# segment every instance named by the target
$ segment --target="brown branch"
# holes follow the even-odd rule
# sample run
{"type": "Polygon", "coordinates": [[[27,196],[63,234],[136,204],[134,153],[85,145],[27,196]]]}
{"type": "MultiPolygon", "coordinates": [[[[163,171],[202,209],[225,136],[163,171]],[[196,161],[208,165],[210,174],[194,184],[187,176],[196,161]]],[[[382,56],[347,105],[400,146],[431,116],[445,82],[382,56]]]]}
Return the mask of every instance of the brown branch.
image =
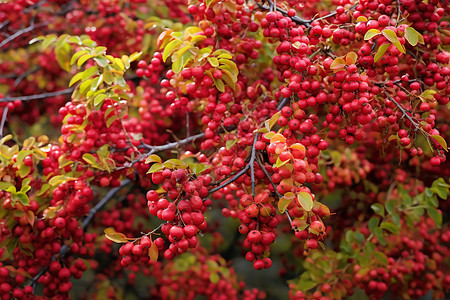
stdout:
{"type": "Polygon", "coordinates": [[[72,88],[66,88],[68,89],[61,90],[54,92],[45,93],[27,96],[11,97],[0,98],[0,102],[12,102],[16,100],[17,99],[21,101],[28,101],[32,100],[41,99],[58,96],[72,93],[74,89],[72,88]]]}

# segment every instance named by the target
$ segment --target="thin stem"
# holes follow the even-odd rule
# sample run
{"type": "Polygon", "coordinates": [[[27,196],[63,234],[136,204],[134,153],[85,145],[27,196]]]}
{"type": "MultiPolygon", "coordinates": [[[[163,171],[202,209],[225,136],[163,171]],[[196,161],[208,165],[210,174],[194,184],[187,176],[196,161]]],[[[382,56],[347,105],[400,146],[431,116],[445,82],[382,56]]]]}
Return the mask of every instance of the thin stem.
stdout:
{"type": "Polygon", "coordinates": [[[0,126],[0,138],[3,138],[3,134],[4,126],[7,116],[8,111],[8,107],[6,106],[3,111],[3,113],[0,126]]]}
{"type": "Polygon", "coordinates": [[[49,24],[51,22],[43,22],[35,25],[34,22],[34,20],[32,20],[31,19],[30,26],[18,31],[4,40],[0,43],[0,48],[1,48],[8,43],[12,41],[18,37],[37,28],[45,26],[49,24]]]}
{"type": "Polygon", "coordinates": [[[66,88],[68,89],[61,90],[54,92],[45,93],[27,96],[11,97],[0,98],[0,102],[12,102],[16,100],[16,99],[22,101],[27,101],[41,99],[58,96],[72,93],[73,92],[73,88],[66,88]]]}
{"type": "Polygon", "coordinates": [[[309,28],[309,27],[313,27],[311,25],[312,20],[305,20],[297,16],[290,17],[287,12],[287,11],[280,8],[274,5],[274,3],[270,0],[266,0],[266,1],[269,5],[269,7],[262,5],[258,3],[258,6],[263,9],[272,11],[274,7],[277,11],[278,11],[282,13],[284,16],[289,17],[291,18],[293,22],[300,25],[304,25],[309,28]]]}
{"type": "Polygon", "coordinates": [[[96,213],[105,205],[106,205],[119,190],[130,183],[131,182],[129,179],[125,179],[127,180],[122,181],[121,185],[110,190],[93,208],[91,208],[89,212],[85,218],[82,223],[82,226],[83,230],[86,229],[89,224],[96,213]]]}
{"type": "Polygon", "coordinates": [[[190,137],[190,116],[188,110],[186,113],[186,137],[190,137]]]}

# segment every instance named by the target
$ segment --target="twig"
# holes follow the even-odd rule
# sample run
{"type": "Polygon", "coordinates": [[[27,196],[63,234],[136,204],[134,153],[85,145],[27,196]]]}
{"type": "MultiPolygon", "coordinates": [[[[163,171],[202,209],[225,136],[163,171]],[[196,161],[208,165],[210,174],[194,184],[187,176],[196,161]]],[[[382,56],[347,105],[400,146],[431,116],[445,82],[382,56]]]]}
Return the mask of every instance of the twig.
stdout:
{"type": "Polygon", "coordinates": [[[189,111],[187,111],[186,114],[186,137],[189,137],[190,135],[190,118],[189,111]]]}
{"type": "Polygon", "coordinates": [[[30,26],[18,31],[4,40],[0,43],[0,48],[1,48],[8,43],[20,36],[37,28],[45,26],[49,24],[51,22],[46,21],[35,25],[33,19],[30,23],[30,26]]]}
{"type": "MultiPolygon", "coordinates": [[[[115,194],[122,188],[132,181],[128,179],[125,179],[120,186],[112,189],[93,207],[90,210],[85,218],[82,223],[82,229],[85,230],[90,223],[97,212],[112,199],[115,194]]],[[[33,294],[35,294],[37,282],[41,276],[47,272],[49,268],[48,264],[42,268],[30,281],[26,286],[33,286],[33,294]]],[[[67,253],[69,249],[68,245],[64,244],[61,248],[58,254],[53,256],[51,260],[55,260],[57,256],[64,257],[67,253]]]]}
{"type": "Polygon", "coordinates": [[[33,73],[41,69],[41,68],[42,67],[38,66],[37,67],[30,69],[27,71],[19,75],[14,82],[14,86],[17,86],[24,78],[33,73]]]}
{"type": "Polygon", "coordinates": [[[404,116],[406,116],[406,118],[410,120],[413,125],[418,129],[420,129],[419,124],[419,123],[410,116],[409,116],[407,112],[394,98],[387,94],[386,94],[389,99],[400,109],[404,116]]]}
{"type": "Polygon", "coordinates": [[[6,119],[8,111],[8,106],[6,106],[3,111],[3,113],[0,126],[0,138],[3,138],[3,132],[4,126],[6,119]]]}
{"type": "Polygon", "coordinates": [[[41,99],[58,96],[68,94],[73,92],[73,88],[66,88],[68,89],[61,90],[54,92],[44,93],[33,95],[28,96],[10,97],[0,98],[0,102],[12,102],[16,100],[17,99],[23,101],[28,101],[32,100],[41,99]]]}
{"type": "Polygon", "coordinates": [[[113,196],[122,188],[127,185],[131,182],[129,179],[125,179],[127,180],[122,181],[121,185],[110,190],[93,208],[91,208],[89,212],[85,218],[82,223],[82,227],[84,231],[85,230],[91,221],[94,216],[98,211],[99,210],[110,201],[113,196]]]}
{"type": "Polygon", "coordinates": [[[304,25],[309,28],[309,27],[313,27],[311,25],[312,20],[305,20],[297,16],[290,17],[287,12],[287,11],[280,8],[274,5],[274,3],[270,0],[266,0],[269,5],[269,7],[259,4],[261,3],[256,4],[262,9],[267,10],[273,10],[270,8],[274,7],[277,11],[281,12],[284,16],[289,17],[293,20],[292,21],[300,25],[304,25]]]}

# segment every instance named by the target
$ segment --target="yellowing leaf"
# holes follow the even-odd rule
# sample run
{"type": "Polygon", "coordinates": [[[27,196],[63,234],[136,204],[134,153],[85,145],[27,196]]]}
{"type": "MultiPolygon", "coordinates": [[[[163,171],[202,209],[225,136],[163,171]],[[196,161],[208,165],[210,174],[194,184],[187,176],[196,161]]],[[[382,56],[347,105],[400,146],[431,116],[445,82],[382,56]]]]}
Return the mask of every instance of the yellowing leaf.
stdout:
{"type": "Polygon", "coordinates": [[[84,153],[82,157],[88,164],[92,165],[97,164],[97,161],[93,155],[89,153],[84,153]]]}
{"type": "Polygon", "coordinates": [[[212,65],[210,66],[217,67],[219,66],[219,62],[217,58],[213,57],[209,57],[207,58],[208,62],[212,65]]]}
{"type": "Polygon", "coordinates": [[[343,58],[339,57],[335,59],[330,66],[331,71],[332,70],[337,70],[345,68],[346,62],[343,58]]]}
{"type": "Polygon", "coordinates": [[[418,42],[418,35],[419,33],[412,27],[407,27],[405,30],[405,37],[408,42],[413,46],[416,46],[418,42]]]}
{"type": "Polygon", "coordinates": [[[220,79],[215,79],[214,77],[214,83],[217,89],[221,92],[225,92],[225,86],[222,80],[220,79]]]}
{"type": "Polygon", "coordinates": [[[177,47],[182,44],[182,41],[177,39],[176,39],[172,41],[164,48],[163,55],[163,61],[165,62],[170,55],[175,51],[176,47],[177,47]]]}
{"type": "Polygon", "coordinates": [[[387,50],[389,48],[390,44],[386,43],[386,44],[381,45],[378,50],[376,54],[375,53],[374,62],[378,62],[380,60],[387,50]]]}
{"type": "Polygon", "coordinates": [[[349,52],[346,56],[346,64],[348,65],[355,64],[357,60],[358,56],[355,52],[349,52]]]}
{"type": "Polygon", "coordinates": [[[299,192],[297,197],[300,204],[305,211],[311,211],[313,207],[313,201],[312,197],[309,193],[305,192],[299,192]]]}
{"type": "Polygon", "coordinates": [[[364,36],[364,40],[369,40],[375,36],[379,35],[380,33],[380,31],[376,29],[369,29],[364,36]]]}
{"type": "Polygon", "coordinates": [[[356,22],[366,22],[369,20],[364,16],[359,16],[356,20],[356,22]]]}
{"type": "Polygon", "coordinates": [[[163,163],[156,163],[154,164],[153,164],[147,173],[154,173],[159,171],[163,169],[164,168],[162,164],[163,163]]]}
{"type": "Polygon", "coordinates": [[[106,238],[116,243],[124,243],[128,242],[128,240],[126,236],[122,233],[115,232],[114,228],[110,227],[104,230],[104,231],[106,238]]]}
{"type": "MultiPolygon", "coordinates": [[[[289,205],[292,201],[294,199],[294,195],[286,195],[290,193],[287,193],[279,200],[278,205],[278,211],[279,209],[280,213],[284,213],[289,205]]],[[[291,194],[293,194],[292,192],[291,194]]]]}
{"type": "Polygon", "coordinates": [[[159,253],[157,246],[152,242],[152,244],[149,248],[148,253],[149,256],[151,261],[157,261],[159,253]]]}
{"type": "Polygon", "coordinates": [[[277,133],[271,138],[270,143],[284,143],[286,142],[286,138],[282,135],[278,133],[277,133]]]}
{"type": "MultiPolygon", "coordinates": [[[[280,117],[281,116],[281,112],[280,111],[276,113],[270,118],[271,119],[265,121],[265,126],[269,132],[276,123],[280,117]]],[[[266,137],[267,139],[267,134],[266,137]]]]}
{"type": "Polygon", "coordinates": [[[303,145],[299,143],[294,143],[296,144],[292,144],[290,147],[290,148],[300,150],[300,151],[305,152],[306,150],[304,146],[305,145],[303,145]]]}
{"type": "Polygon", "coordinates": [[[431,135],[430,137],[436,140],[442,147],[447,153],[448,151],[448,149],[447,144],[444,138],[439,135],[431,135]]]}
{"type": "Polygon", "coordinates": [[[236,144],[238,140],[236,139],[232,139],[234,140],[227,140],[226,143],[226,149],[229,150],[236,144]]]}
{"type": "Polygon", "coordinates": [[[396,34],[393,30],[388,29],[384,29],[382,33],[386,38],[387,39],[397,47],[400,52],[405,53],[406,53],[406,51],[404,47],[400,42],[396,34]]]}
{"type": "Polygon", "coordinates": [[[162,161],[162,160],[158,155],[154,154],[153,154],[149,156],[148,156],[145,162],[147,164],[155,162],[161,163],[162,161]]]}

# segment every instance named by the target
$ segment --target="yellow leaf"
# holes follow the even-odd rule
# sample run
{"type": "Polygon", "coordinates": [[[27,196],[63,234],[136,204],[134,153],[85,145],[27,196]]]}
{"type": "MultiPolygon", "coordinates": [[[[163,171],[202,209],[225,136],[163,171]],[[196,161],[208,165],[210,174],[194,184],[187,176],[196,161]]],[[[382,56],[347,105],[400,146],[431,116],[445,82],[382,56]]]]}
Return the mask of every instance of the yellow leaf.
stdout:
{"type": "Polygon", "coordinates": [[[271,138],[270,143],[280,143],[278,142],[284,143],[286,142],[286,138],[282,135],[278,133],[277,133],[271,138]]]}
{"type": "Polygon", "coordinates": [[[289,197],[284,196],[279,200],[278,205],[278,211],[279,209],[280,213],[284,213],[289,205],[292,201],[295,198],[293,197],[291,198],[289,197]]]}
{"type": "Polygon", "coordinates": [[[396,46],[399,51],[403,53],[406,53],[406,51],[404,47],[400,42],[396,34],[393,30],[388,29],[384,29],[382,33],[386,38],[387,39],[396,46]]]}
{"type": "Polygon", "coordinates": [[[276,123],[280,117],[281,116],[281,112],[278,112],[274,114],[270,119],[265,121],[265,127],[270,131],[272,128],[276,123]]]}
{"type": "Polygon", "coordinates": [[[380,34],[380,31],[376,29],[369,29],[364,36],[364,40],[370,40],[371,38],[380,34]]]}
{"type": "Polygon", "coordinates": [[[444,138],[439,135],[431,135],[430,137],[436,140],[442,147],[447,153],[448,151],[448,149],[447,144],[444,138]]]}
{"type": "Polygon", "coordinates": [[[292,144],[290,147],[290,148],[299,150],[303,152],[305,152],[306,151],[304,145],[303,145],[299,143],[294,143],[296,144],[292,144]]]}
{"type": "Polygon", "coordinates": [[[175,48],[182,44],[182,41],[177,39],[176,39],[172,41],[164,48],[163,55],[163,61],[165,62],[170,55],[175,51],[175,48]]]}
{"type": "Polygon", "coordinates": [[[343,59],[344,58],[338,57],[332,63],[330,67],[331,70],[336,70],[343,69],[345,67],[346,63],[347,62],[343,59]]]}
{"type": "Polygon", "coordinates": [[[313,201],[312,197],[309,193],[305,192],[299,192],[297,197],[298,197],[299,204],[300,204],[305,211],[311,211],[313,207],[313,201]]]}
{"type": "Polygon", "coordinates": [[[366,22],[369,20],[364,16],[359,16],[356,20],[356,22],[366,22]]]}
{"type": "Polygon", "coordinates": [[[148,156],[145,162],[147,164],[155,162],[161,163],[162,162],[161,158],[157,155],[155,154],[151,154],[153,155],[148,156]]]}
{"type": "Polygon", "coordinates": [[[104,231],[106,238],[116,243],[124,243],[128,242],[128,240],[126,236],[122,233],[115,232],[114,228],[110,227],[104,230],[104,231]]]}
{"type": "Polygon", "coordinates": [[[217,58],[213,57],[209,57],[207,58],[208,62],[212,65],[210,66],[217,67],[219,66],[219,62],[217,58]]]}
{"type": "Polygon", "coordinates": [[[349,52],[346,56],[346,64],[348,65],[355,64],[357,60],[358,56],[355,52],[349,52]]]}
{"type": "Polygon", "coordinates": [[[378,62],[380,60],[387,50],[389,48],[390,44],[386,43],[386,44],[381,45],[378,50],[376,54],[375,53],[374,62],[378,62]]]}
{"type": "Polygon", "coordinates": [[[148,255],[149,255],[151,261],[157,261],[159,253],[157,246],[152,242],[152,244],[149,249],[148,251],[148,255]]]}

